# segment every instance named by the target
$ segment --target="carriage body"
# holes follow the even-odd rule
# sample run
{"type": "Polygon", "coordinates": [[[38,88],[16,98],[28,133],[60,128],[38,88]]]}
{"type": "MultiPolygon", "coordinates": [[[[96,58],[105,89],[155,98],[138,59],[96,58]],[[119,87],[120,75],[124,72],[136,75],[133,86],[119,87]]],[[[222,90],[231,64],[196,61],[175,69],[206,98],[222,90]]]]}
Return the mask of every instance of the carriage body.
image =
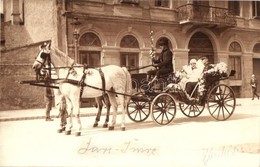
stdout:
{"type": "MultiPolygon", "coordinates": [[[[159,125],[166,125],[172,122],[176,115],[177,109],[180,109],[182,113],[186,116],[190,118],[198,117],[204,110],[207,107],[211,116],[215,119],[221,121],[227,120],[233,113],[235,109],[236,104],[236,100],[235,95],[231,87],[220,82],[227,79],[236,73],[233,71],[229,74],[223,71],[217,69],[211,70],[205,71],[199,81],[194,87],[191,95],[189,94],[179,85],[180,79],[176,76],[172,78],[168,76],[164,78],[159,79],[153,88],[149,87],[145,78],[138,80],[140,84],[136,87],[136,93],[132,97],[130,102],[128,106],[128,115],[130,119],[136,122],[141,122],[147,119],[150,115],[155,123],[159,125]]],[[[139,84],[134,83],[135,86],[139,84]]],[[[135,79],[132,80],[135,82],[135,79]]]]}

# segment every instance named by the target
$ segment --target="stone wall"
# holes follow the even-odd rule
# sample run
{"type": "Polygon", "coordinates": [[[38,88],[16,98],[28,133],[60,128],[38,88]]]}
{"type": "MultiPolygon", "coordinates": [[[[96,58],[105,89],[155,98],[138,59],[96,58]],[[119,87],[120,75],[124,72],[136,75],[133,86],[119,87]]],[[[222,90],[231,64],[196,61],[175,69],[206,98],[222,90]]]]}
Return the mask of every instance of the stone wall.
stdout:
{"type": "Polygon", "coordinates": [[[4,26],[5,34],[5,48],[10,49],[15,47],[19,47],[46,40],[52,40],[52,42],[57,42],[57,10],[55,0],[24,0],[24,9],[19,11],[20,15],[21,23],[15,25],[10,11],[12,11],[12,6],[8,0],[5,7],[5,28],[4,26]],[[21,19],[23,13],[24,15],[24,20],[21,19]]]}
{"type": "Polygon", "coordinates": [[[1,67],[0,76],[0,110],[5,110],[20,109],[44,107],[44,88],[40,87],[19,84],[19,81],[26,80],[35,80],[35,74],[31,67],[39,51],[39,46],[42,42],[51,40],[53,45],[57,45],[57,13],[56,0],[29,0],[19,1],[5,1],[4,12],[4,24],[1,24],[4,34],[3,38],[5,43],[1,46],[0,69],[1,67]],[[11,14],[15,11],[15,15],[11,14]],[[23,2],[23,9],[21,6],[23,2]],[[17,17],[20,21],[18,22],[17,17]]]}
{"type": "Polygon", "coordinates": [[[35,74],[32,68],[31,69],[34,59],[37,55],[39,51],[39,45],[43,42],[33,44],[24,46],[25,47],[14,48],[10,50],[6,50],[1,52],[0,76],[0,110],[11,110],[18,109],[35,108],[44,107],[44,88],[40,87],[32,86],[27,85],[29,84],[21,84],[18,82],[25,80],[35,80],[35,74]]]}

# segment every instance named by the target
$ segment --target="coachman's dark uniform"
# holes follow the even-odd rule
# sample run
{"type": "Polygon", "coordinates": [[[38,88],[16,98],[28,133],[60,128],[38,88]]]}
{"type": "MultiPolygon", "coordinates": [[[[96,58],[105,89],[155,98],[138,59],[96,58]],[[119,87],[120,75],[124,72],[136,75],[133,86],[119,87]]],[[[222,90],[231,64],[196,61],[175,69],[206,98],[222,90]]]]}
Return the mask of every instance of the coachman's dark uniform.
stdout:
{"type": "Polygon", "coordinates": [[[157,78],[165,74],[168,74],[173,72],[173,65],[172,63],[173,55],[168,46],[168,40],[163,40],[159,43],[161,47],[162,45],[163,47],[163,49],[158,59],[157,60],[153,58],[152,60],[154,64],[154,68],[155,67],[158,69],[148,71],[147,73],[149,77],[150,76],[155,75],[157,78]]]}
{"type": "Polygon", "coordinates": [[[156,72],[157,77],[162,76],[160,75],[171,73],[173,72],[172,55],[173,55],[171,51],[167,47],[163,49],[160,55],[159,60],[153,60],[154,64],[155,62],[155,67],[158,67],[159,69],[157,73],[156,72]]]}

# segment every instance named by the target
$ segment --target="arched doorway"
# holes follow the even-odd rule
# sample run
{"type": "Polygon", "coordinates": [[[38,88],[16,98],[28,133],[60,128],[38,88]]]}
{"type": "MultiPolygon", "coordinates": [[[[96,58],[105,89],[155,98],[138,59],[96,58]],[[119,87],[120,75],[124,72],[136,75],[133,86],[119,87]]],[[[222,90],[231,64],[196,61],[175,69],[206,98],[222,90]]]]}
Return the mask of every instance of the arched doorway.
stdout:
{"type": "Polygon", "coordinates": [[[196,32],[191,38],[188,46],[189,50],[188,61],[191,59],[195,59],[197,60],[202,57],[206,57],[209,59],[209,63],[213,64],[214,62],[214,51],[213,46],[208,36],[201,32],[196,32]]]}

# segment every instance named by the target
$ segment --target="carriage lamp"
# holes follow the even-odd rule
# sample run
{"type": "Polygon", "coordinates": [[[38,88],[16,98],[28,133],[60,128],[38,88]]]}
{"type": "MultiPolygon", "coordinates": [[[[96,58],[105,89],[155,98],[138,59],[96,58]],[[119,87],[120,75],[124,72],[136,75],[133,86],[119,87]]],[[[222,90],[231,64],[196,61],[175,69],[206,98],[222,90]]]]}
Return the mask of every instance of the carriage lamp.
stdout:
{"type": "Polygon", "coordinates": [[[73,18],[73,22],[71,23],[74,27],[73,38],[74,38],[75,52],[75,56],[74,54],[75,58],[75,61],[78,62],[78,45],[79,31],[78,27],[81,23],[80,24],[79,18],[75,17],[73,18]]]}

